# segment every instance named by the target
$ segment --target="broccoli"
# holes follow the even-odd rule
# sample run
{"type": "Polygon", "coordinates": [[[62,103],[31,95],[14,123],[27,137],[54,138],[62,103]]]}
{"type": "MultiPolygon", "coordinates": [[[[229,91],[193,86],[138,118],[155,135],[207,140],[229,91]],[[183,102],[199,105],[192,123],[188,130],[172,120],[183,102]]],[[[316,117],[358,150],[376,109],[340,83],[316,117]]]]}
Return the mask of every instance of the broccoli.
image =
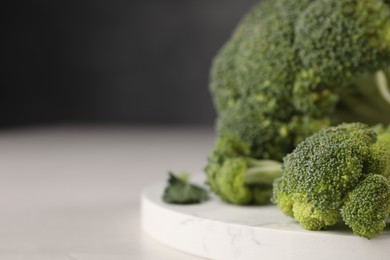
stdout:
{"type": "Polygon", "coordinates": [[[379,127],[373,128],[361,123],[345,123],[337,126],[327,128],[307,138],[296,147],[294,151],[286,156],[283,161],[281,177],[275,179],[273,190],[273,201],[285,215],[292,217],[304,228],[310,230],[320,230],[333,225],[341,219],[358,235],[369,239],[379,234],[385,225],[385,220],[390,213],[390,160],[390,131],[379,127]],[[381,133],[377,136],[376,131],[381,133]]]}
{"type": "MultiPolygon", "coordinates": [[[[249,147],[249,152],[246,156],[256,159],[269,159],[279,161],[290,152],[304,139],[322,129],[343,122],[359,121],[367,124],[390,123],[390,93],[389,89],[390,75],[390,1],[378,0],[265,0],[256,5],[242,20],[227,43],[220,50],[213,61],[210,74],[210,90],[218,116],[216,124],[217,139],[221,140],[231,135],[249,147]]],[[[218,190],[215,178],[218,173],[208,174],[208,184],[218,190]]],[[[207,170],[215,167],[209,166],[207,170]]],[[[213,160],[208,161],[213,164],[213,160]]]]}
{"type": "Polygon", "coordinates": [[[211,190],[227,202],[235,204],[268,204],[272,195],[272,185],[275,178],[280,176],[281,170],[281,163],[271,160],[256,160],[249,156],[249,148],[247,144],[230,135],[218,140],[213,152],[208,159],[208,164],[206,168],[207,177],[207,183],[211,190]]]}
{"type": "Polygon", "coordinates": [[[385,220],[388,216],[390,212],[390,187],[389,180],[384,177],[383,175],[371,174],[365,179],[352,191],[348,195],[341,212],[344,220],[347,225],[350,226],[354,233],[364,237],[371,238],[379,234],[383,230],[386,225],[385,220]]]}
{"type": "MultiPolygon", "coordinates": [[[[390,104],[385,98],[381,98],[376,86],[377,70],[380,78],[390,75],[390,40],[390,6],[380,0],[264,0],[252,9],[238,26],[231,38],[215,57],[211,70],[210,88],[218,115],[218,134],[223,135],[227,132],[233,132],[249,144],[254,157],[279,160],[303,139],[337,120],[343,120],[348,116],[338,117],[338,110],[342,113],[348,109],[348,102],[341,102],[344,96],[360,96],[365,89],[377,91],[375,118],[379,117],[379,121],[372,122],[369,116],[363,116],[357,121],[372,123],[390,123],[388,115],[390,104]],[[364,87],[359,85],[365,79],[364,87]]],[[[350,110],[347,115],[354,113],[350,110]]]]}

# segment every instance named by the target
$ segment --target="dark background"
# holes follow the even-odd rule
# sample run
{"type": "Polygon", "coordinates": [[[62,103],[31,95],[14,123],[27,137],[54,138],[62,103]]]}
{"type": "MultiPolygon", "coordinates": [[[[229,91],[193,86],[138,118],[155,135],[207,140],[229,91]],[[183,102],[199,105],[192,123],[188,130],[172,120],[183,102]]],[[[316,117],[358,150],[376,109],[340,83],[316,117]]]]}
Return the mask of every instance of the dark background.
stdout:
{"type": "Polygon", "coordinates": [[[215,116],[208,90],[208,73],[212,57],[228,38],[235,26],[246,11],[257,1],[252,0],[153,0],[105,1],[101,0],[61,1],[38,1],[12,1],[12,3],[1,3],[1,8],[5,14],[3,21],[5,28],[3,32],[3,76],[0,97],[0,127],[58,123],[139,124],[194,124],[209,125],[213,124],[215,116]]]}

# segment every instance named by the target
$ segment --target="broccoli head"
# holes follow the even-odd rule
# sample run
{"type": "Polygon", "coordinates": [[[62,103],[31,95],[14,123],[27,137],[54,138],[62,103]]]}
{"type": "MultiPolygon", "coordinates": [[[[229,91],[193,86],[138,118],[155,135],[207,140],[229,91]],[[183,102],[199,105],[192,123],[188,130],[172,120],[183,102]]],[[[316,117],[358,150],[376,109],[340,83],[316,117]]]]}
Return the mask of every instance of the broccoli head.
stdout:
{"type": "MultiPolygon", "coordinates": [[[[302,140],[324,128],[343,122],[363,122],[371,125],[379,123],[390,123],[390,87],[390,5],[385,0],[263,0],[244,17],[229,40],[217,54],[212,65],[210,79],[210,89],[218,116],[217,121],[217,140],[206,170],[210,187],[221,196],[222,188],[218,186],[227,182],[215,180],[225,178],[229,167],[216,162],[215,153],[221,149],[221,142],[229,142],[231,136],[242,146],[246,146],[245,156],[260,160],[274,160],[281,161],[284,156],[292,151],[302,140]]],[[[225,163],[241,169],[248,167],[240,158],[241,164],[237,161],[225,163]]],[[[252,195],[242,196],[247,198],[239,202],[244,203],[253,202],[252,195]]],[[[240,186],[236,181],[234,187],[247,190],[247,186],[240,186]]],[[[383,148],[377,147],[378,154],[383,148]]]]}
{"type": "MultiPolygon", "coordinates": [[[[371,238],[379,233],[384,227],[386,218],[390,213],[390,183],[386,176],[390,174],[390,144],[380,140],[373,128],[361,123],[346,123],[333,127],[327,128],[307,138],[296,147],[294,151],[286,156],[283,161],[282,176],[274,180],[273,202],[277,204],[283,213],[297,220],[303,228],[311,230],[319,230],[333,225],[342,218],[348,226],[352,228],[353,232],[364,237],[371,238]]],[[[389,131],[383,130],[382,136],[390,135],[389,131]]]]}
{"type": "Polygon", "coordinates": [[[390,6],[381,0],[264,0],[250,11],[240,23],[230,39],[215,57],[211,69],[210,88],[218,116],[218,135],[224,135],[231,131],[248,144],[253,157],[280,160],[286,153],[291,151],[299,141],[321,129],[337,122],[355,120],[371,124],[376,123],[390,123],[390,101],[385,98],[389,93],[388,87],[390,62],[390,6]],[[367,107],[371,113],[361,113],[360,107],[367,107]],[[377,87],[378,77],[382,83],[377,87]]]}

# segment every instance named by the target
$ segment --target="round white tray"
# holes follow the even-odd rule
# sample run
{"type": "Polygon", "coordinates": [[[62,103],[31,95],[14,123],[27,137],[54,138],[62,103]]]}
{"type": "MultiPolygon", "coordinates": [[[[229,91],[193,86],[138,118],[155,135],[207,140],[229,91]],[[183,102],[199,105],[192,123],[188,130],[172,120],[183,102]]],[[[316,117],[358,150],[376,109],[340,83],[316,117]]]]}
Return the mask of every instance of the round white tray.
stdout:
{"type": "MultiPolygon", "coordinates": [[[[381,235],[370,240],[354,235],[350,229],[342,224],[337,225],[326,231],[307,231],[302,229],[294,220],[283,215],[276,206],[271,205],[265,206],[238,206],[227,204],[214,197],[205,203],[193,205],[173,205],[164,203],[161,198],[166,182],[160,182],[146,189],[142,195],[142,223],[144,231],[158,241],[169,246],[188,253],[202,257],[214,259],[235,260],[269,259],[276,260],[298,259],[302,260],[325,259],[384,260],[390,257],[390,222],[381,235]]],[[[196,176],[198,180],[202,180],[200,176],[196,176]]]]}

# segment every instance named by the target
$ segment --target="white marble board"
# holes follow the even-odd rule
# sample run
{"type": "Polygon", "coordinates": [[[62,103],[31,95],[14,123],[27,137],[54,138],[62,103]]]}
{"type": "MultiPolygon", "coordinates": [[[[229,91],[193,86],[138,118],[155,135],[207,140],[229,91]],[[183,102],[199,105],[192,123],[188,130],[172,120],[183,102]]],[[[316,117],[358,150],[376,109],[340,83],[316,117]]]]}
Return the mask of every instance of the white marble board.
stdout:
{"type": "MultiPolygon", "coordinates": [[[[166,183],[160,182],[147,188],[143,193],[141,201],[142,223],[144,231],[156,240],[166,245],[190,254],[210,259],[238,260],[267,259],[280,260],[297,259],[302,260],[325,259],[381,260],[390,259],[390,222],[380,236],[370,240],[354,235],[345,225],[339,224],[327,231],[308,231],[303,229],[292,219],[283,215],[274,205],[262,206],[238,206],[225,203],[214,196],[205,203],[193,205],[171,205],[162,201],[161,196],[166,183]]],[[[202,176],[198,175],[195,179],[202,183],[202,176]]]]}

